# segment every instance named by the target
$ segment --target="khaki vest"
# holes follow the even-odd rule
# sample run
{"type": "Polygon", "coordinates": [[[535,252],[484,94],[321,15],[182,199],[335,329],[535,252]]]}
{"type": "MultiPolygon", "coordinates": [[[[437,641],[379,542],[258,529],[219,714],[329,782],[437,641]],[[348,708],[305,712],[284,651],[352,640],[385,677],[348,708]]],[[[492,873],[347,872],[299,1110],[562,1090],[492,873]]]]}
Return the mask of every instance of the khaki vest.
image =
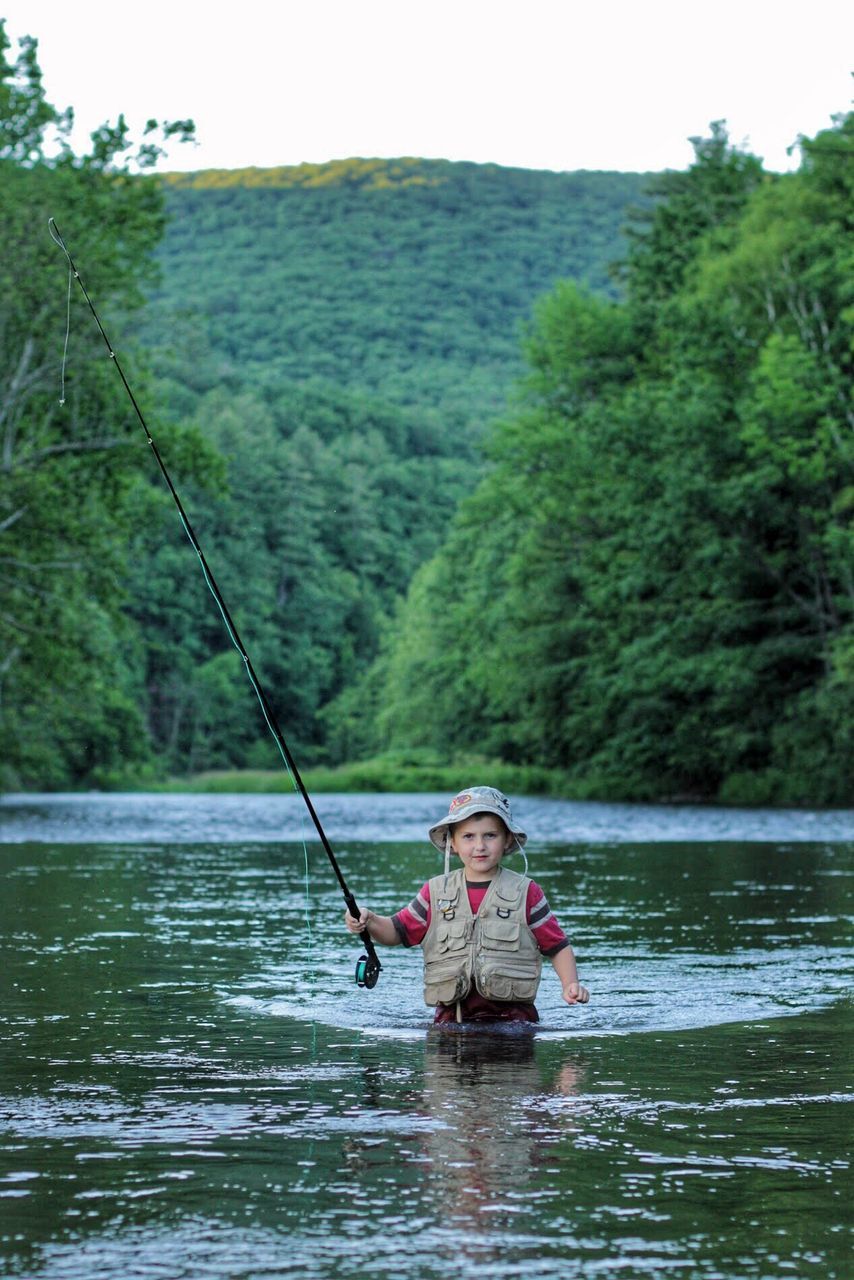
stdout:
{"type": "Polygon", "coordinates": [[[526,901],[530,879],[501,867],[486,892],[476,917],[472,913],[466,889],[464,868],[456,869],[446,880],[443,874],[430,879],[431,922],[422,944],[424,960],[424,998],[427,1005],[450,1004],[465,997],[473,983],[480,995],[493,1000],[532,1002],[536,996],[542,968],[542,958],[535,939],[526,921],[526,901]]]}

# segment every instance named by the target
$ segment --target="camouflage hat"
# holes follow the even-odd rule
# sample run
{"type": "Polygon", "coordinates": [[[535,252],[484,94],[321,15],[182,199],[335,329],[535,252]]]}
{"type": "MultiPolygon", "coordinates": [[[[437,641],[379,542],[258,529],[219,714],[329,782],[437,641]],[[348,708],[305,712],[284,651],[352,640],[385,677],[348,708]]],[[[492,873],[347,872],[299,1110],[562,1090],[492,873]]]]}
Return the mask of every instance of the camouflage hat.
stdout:
{"type": "Polygon", "coordinates": [[[434,846],[441,851],[445,851],[445,841],[448,830],[456,824],[476,815],[484,813],[494,814],[501,818],[515,839],[515,848],[521,849],[527,841],[527,835],[513,821],[508,798],[500,791],[491,787],[480,786],[466,789],[458,793],[450,802],[447,815],[429,828],[429,837],[434,846]]]}

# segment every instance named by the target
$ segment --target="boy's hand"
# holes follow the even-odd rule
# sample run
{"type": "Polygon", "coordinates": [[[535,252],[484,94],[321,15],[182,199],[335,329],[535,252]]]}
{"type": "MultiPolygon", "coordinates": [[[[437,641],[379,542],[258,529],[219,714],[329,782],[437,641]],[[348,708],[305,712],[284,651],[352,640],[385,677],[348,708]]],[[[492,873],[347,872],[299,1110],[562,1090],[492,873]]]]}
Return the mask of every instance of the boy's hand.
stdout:
{"type": "Polygon", "coordinates": [[[572,982],[562,989],[563,1000],[568,1004],[585,1003],[589,1002],[589,990],[578,982],[572,982]]]}
{"type": "Polygon", "coordinates": [[[367,928],[368,922],[372,914],[371,912],[363,908],[360,912],[358,920],[350,914],[349,911],[345,911],[344,919],[346,927],[351,934],[360,934],[367,928]]]}

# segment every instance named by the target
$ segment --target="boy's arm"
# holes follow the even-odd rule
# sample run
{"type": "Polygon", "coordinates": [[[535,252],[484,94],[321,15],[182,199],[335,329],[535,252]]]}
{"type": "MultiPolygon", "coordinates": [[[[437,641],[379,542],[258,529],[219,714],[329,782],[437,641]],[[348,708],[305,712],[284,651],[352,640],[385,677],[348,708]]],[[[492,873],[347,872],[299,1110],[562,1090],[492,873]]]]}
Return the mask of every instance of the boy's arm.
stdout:
{"type": "Polygon", "coordinates": [[[358,920],[346,910],[344,918],[348,931],[356,935],[367,929],[371,938],[378,943],[391,946],[400,944],[401,940],[391,917],[383,917],[369,910],[362,908],[358,920]]]}
{"type": "Polygon", "coordinates": [[[551,958],[552,964],[561,983],[563,999],[569,1004],[589,1002],[589,991],[579,983],[575,957],[571,946],[567,945],[557,952],[551,958]]]}

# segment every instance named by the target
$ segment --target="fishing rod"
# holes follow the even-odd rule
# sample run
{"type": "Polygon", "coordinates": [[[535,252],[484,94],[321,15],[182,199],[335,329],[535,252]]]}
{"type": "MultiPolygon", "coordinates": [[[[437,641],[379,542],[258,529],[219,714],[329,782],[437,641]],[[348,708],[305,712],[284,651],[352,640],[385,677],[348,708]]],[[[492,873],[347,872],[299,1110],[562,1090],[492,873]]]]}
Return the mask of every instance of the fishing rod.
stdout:
{"type": "MultiPolygon", "coordinates": [[[[53,217],[48,220],[49,232],[55,243],[63,250],[74,278],[78,283],[120,378],[178,511],[180,519],[189,540],[198,557],[206,582],[217,604],[231,640],[243,661],[248,676],[262,709],[265,719],[285,762],[290,775],[304,802],[340,886],[349,913],[358,919],[360,912],[354,896],[349,888],[279,725],[278,720],[256,673],[214,576],[209,566],[174,484],[89,294],[53,217]]],[[[381,967],[373,941],[367,928],[358,935],[366,951],[357,961],[355,975],[357,985],[369,989],[376,985],[381,967]]]]}

